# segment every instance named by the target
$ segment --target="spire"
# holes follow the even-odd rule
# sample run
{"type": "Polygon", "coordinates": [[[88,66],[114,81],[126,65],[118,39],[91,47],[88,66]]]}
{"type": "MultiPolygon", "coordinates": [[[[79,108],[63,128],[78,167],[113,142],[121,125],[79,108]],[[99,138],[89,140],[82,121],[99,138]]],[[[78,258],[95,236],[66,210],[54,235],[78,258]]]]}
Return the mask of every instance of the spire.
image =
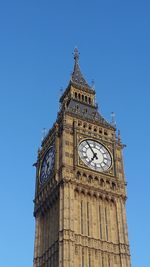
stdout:
{"type": "Polygon", "coordinates": [[[73,83],[78,85],[81,86],[91,89],[91,88],[86,81],[83,76],[80,69],[79,64],[79,54],[80,54],[77,48],[75,48],[74,51],[74,59],[75,63],[74,64],[74,68],[71,78],[71,80],[73,83]]]}

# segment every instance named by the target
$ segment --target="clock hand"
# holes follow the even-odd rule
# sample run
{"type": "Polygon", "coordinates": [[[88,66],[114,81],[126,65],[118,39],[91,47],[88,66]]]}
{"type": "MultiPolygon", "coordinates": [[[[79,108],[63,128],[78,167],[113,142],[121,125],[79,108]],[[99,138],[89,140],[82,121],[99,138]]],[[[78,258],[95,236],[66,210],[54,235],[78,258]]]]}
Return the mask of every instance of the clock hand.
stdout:
{"type": "Polygon", "coordinates": [[[49,161],[46,161],[46,175],[48,173],[49,165],[49,161]]]}
{"type": "Polygon", "coordinates": [[[98,154],[94,152],[94,151],[87,140],[86,141],[86,142],[91,150],[93,154],[93,158],[90,160],[94,160],[94,158],[98,159],[97,155],[98,154]]]}
{"type": "Polygon", "coordinates": [[[49,162],[47,162],[47,170],[49,167],[49,162]]]}
{"type": "Polygon", "coordinates": [[[94,156],[94,154],[95,154],[92,148],[87,140],[86,141],[86,142],[91,150],[94,156]]]}

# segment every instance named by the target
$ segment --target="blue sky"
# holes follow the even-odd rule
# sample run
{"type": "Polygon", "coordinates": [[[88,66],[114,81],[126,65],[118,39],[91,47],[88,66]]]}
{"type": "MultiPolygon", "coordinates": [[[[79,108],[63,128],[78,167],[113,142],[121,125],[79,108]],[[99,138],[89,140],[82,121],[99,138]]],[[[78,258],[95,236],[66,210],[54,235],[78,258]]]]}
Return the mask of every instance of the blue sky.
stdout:
{"type": "Polygon", "coordinates": [[[15,1],[5,0],[0,2],[0,132],[1,136],[0,141],[1,182],[0,191],[1,214],[0,227],[0,241],[1,267],[23,267],[32,266],[34,234],[33,201],[34,193],[35,171],[32,165],[36,160],[37,150],[41,142],[43,128],[49,129],[56,118],[58,110],[58,101],[61,88],[66,89],[73,67],[73,58],[72,53],[76,45],[80,52],[80,64],[82,71],[90,84],[94,78],[97,98],[102,115],[109,120],[112,110],[116,113],[117,126],[121,130],[122,140],[127,146],[124,151],[126,176],[128,184],[127,214],[132,261],[132,267],[149,267],[149,256],[150,246],[148,240],[150,236],[150,210],[149,206],[150,182],[149,166],[150,132],[149,118],[150,114],[149,104],[150,94],[150,1],[139,1],[128,0],[124,1],[79,0],[75,1],[69,0],[58,1],[38,0],[13,0],[15,1]]]}

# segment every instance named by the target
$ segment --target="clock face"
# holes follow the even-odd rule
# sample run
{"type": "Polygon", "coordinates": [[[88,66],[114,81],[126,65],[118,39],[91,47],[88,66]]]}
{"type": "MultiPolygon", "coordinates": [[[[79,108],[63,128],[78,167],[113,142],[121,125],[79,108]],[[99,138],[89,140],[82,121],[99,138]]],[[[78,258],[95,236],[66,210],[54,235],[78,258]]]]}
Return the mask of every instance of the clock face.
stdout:
{"type": "Polygon", "coordinates": [[[45,155],[41,166],[40,173],[40,183],[42,184],[47,181],[51,173],[54,166],[54,148],[53,146],[51,147],[50,148],[45,155]]]}
{"type": "Polygon", "coordinates": [[[110,154],[106,148],[100,143],[96,141],[88,139],[84,140],[79,144],[78,151],[80,157],[83,162],[90,168],[96,171],[101,172],[107,171],[110,167],[112,163],[111,155],[110,154]]]}

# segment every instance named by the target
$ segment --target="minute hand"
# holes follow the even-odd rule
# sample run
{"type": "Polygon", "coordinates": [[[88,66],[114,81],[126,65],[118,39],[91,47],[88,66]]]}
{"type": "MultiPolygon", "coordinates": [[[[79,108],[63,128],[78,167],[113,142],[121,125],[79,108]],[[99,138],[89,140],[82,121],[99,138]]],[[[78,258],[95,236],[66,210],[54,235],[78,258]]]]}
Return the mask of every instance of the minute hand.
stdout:
{"type": "Polygon", "coordinates": [[[91,150],[93,154],[93,156],[92,161],[94,158],[98,159],[97,154],[97,152],[96,154],[90,145],[88,141],[86,141],[86,142],[91,150]]]}

